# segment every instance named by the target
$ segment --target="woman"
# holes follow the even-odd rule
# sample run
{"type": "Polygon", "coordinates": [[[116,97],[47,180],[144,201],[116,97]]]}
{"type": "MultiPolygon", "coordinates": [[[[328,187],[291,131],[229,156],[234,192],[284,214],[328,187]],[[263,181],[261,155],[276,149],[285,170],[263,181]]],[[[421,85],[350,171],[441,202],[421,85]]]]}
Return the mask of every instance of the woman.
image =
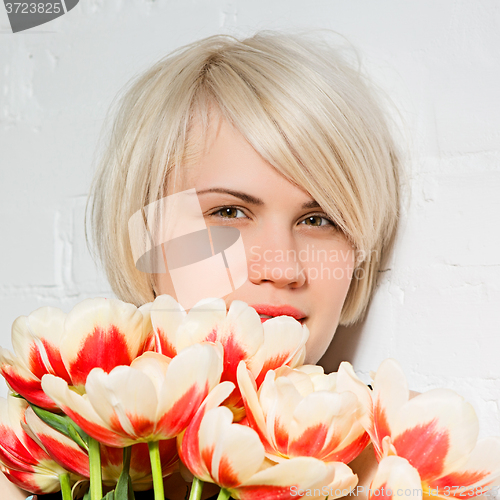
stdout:
{"type": "Polygon", "coordinates": [[[263,319],[282,314],[293,315],[310,328],[306,363],[317,363],[330,343],[338,324],[351,324],[360,318],[368,303],[380,266],[389,251],[397,225],[399,201],[399,169],[398,154],[387,123],[372,91],[358,71],[345,62],[337,51],[319,39],[262,32],[243,41],[216,35],[184,47],[165,58],[134,82],[121,101],[109,145],[93,185],[93,236],[115,294],[121,299],[139,305],[165,293],[177,296],[170,273],[144,273],[137,269],[129,238],[129,219],[134,213],[169,195],[195,188],[206,225],[225,225],[239,230],[245,247],[249,279],[224,298],[228,307],[233,300],[242,300],[255,307],[263,319]]]}
{"type": "Polygon", "coordinates": [[[358,320],[367,306],[380,266],[391,245],[397,225],[399,198],[399,158],[382,111],[362,76],[342,59],[336,50],[318,40],[275,33],[261,33],[241,42],[226,36],[213,36],[175,51],[135,81],[122,98],[107,149],[93,184],[93,236],[113,289],[119,298],[137,304],[152,301],[157,294],[173,292],[166,274],[145,273],[138,270],[130,248],[129,221],[133,214],[167,195],[195,188],[207,225],[232,224],[241,231],[248,262],[248,282],[226,298],[227,305],[236,298],[255,304],[275,299],[278,305],[290,303],[299,309],[312,308],[316,301],[322,301],[320,316],[326,303],[331,309],[324,321],[307,309],[305,323],[311,331],[309,362],[317,362],[331,340],[337,324],[349,324],[358,320]],[[302,283],[305,274],[312,278],[311,266],[321,268],[319,260],[333,268],[345,265],[345,273],[338,272],[331,283],[334,272],[320,274],[316,289],[302,283]],[[263,269],[263,263],[295,267],[294,257],[305,270],[290,278],[263,269]],[[300,249],[309,249],[310,258],[300,258],[300,249]],[[279,288],[280,292],[260,293],[279,288]]]}
{"type": "MultiPolygon", "coordinates": [[[[140,305],[162,294],[178,295],[169,267],[169,258],[164,258],[165,272],[143,272],[132,250],[138,244],[129,233],[129,219],[138,212],[147,218],[144,207],[175,194],[195,190],[206,225],[237,228],[245,247],[247,280],[224,296],[228,308],[233,300],[242,300],[255,307],[263,320],[283,314],[292,315],[309,328],[306,363],[317,363],[330,343],[338,325],[355,323],[365,311],[381,265],[391,247],[397,225],[399,201],[399,157],[383,113],[368,83],[330,44],[312,37],[263,32],[241,41],[225,36],[213,36],[175,51],[133,82],[122,98],[103,159],[92,188],[92,220],[94,240],[114,292],[120,299],[140,305]]],[[[172,499],[183,498],[185,491],[182,486],[175,490],[173,478],[166,490],[172,499]]],[[[360,456],[361,475],[373,466],[360,456]]],[[[148,234],[157,242],[154,224],[148,227],[148,234]]],[[[205,497],[213,493],[206,487],[205,497]]]]}

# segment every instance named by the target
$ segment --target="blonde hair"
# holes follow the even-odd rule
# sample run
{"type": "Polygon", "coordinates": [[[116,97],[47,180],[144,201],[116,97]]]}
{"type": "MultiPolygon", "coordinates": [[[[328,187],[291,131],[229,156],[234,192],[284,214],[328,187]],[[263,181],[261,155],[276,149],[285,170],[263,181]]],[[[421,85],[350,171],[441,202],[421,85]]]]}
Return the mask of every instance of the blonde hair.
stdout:
{"type": "Polygon", "coordinates": [[[189,133],[196,117],[206,135],[214,110],[235,127],[261,156],[293,183],[305,189],[338,225],[358,251],[357,265],[341,315],[341,324],[349,324],[359,319],[368,304],[381,265],[393,242],[399,213],[399,157],[385,116],[371,85],[367,84],[357,68],[345,60],[340,51],[322,38],[306,35],[260,32],[242,41],[227,35],[212,36],[175,50],[130,84],[117,104],[116,117],[91,190],[93,197],[91,216],[93,240],[114,292],[121,299],[138,305],[155,299],[154,277],[136,270],[129,242],[128,221],[133,213],[164,196],[167,176],[201,153],[194,150],[189,133]]]}

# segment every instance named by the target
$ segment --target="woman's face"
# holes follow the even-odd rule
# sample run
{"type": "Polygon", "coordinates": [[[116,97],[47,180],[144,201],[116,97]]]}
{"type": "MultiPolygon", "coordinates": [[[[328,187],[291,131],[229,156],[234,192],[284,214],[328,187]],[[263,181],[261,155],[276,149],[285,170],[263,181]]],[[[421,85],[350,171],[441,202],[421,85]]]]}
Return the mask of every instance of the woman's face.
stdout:
{"type": "MultiPolygon", "coordinates": [[[[326,350],[337,328],[342,307],[350,284],[354,266],[354,249],[343,234],[327,216],[307,192],[291,183],[258,155],[242,135],[222,119],[219,128],[213,127],[209,136],[207,152],[198,162],[183,168],[180,191],[195,188],[207,225],[221,225],[234,227],[240,231],[245,248],[248,270],[248,281],[224,298],[228,308],[233,300],[242,300],[256,309],[263,321],[270,317],[285,314],[293,316],[308,327],[310,335],[307,345],[306,363],[316,363],[326,350]]],[[[158,293],[175,295],[169,276],[162,274],[158,282],[158,293]]]]}

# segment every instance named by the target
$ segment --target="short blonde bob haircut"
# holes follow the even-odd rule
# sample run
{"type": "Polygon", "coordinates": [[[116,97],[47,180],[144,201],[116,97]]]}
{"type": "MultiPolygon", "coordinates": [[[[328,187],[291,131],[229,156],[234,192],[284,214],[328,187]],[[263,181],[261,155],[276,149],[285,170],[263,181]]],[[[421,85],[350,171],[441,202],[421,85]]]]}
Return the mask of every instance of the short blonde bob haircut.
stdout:
{"type": "Polygon", "coordinates": [[[302,187],[342,229],[357,251],[356,268],[340,318],[341,324],[349,324],[359,319],[368,304],[380,267],[393,243],[399,212],[399,157],[385,116],[371,85],[366,83],[360,71],[342,56],[342,51],[317,34],[285,34],[277,32],[260,32],[242,41],[227,35],[212,36],[190,44],[171,53],[126,87],[113,112],[114,119],[90,193],[92,238],[113,290],[120,299],[139,305],[155,299],[155,277],[136,270],[129,241],[128,220],[134,212],[165,196],[167,178],[201,152],[193,150],[190,134],[194,118],[203,125],[205,139],[214,110],[237,129],[261,156],[295,185],[302,187]]]}

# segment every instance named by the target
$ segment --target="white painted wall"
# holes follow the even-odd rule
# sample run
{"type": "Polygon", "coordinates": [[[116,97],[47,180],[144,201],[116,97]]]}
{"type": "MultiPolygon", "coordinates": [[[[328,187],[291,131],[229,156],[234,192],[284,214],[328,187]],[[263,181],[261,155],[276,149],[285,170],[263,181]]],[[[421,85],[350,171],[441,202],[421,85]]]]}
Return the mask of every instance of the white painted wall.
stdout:
{"type": "Polygon", "coordinates": [[[455,389],[472,402],[481,418],[482,434],[500,434],[500,256],[500,2],[496,0],[273,0],[82,0],[74,10],[59,19],[28,32],[12,35],[3,4],[0,8],[0,345],[10,348],[10,326],[15,318],[44,305],[55,305],[68,312],[75,303],[87,297],[112,295],[106,281],[96,270],[88,254],[83,237],[83,210],[92,174],[92,159],[104,115],[114,95],[127,80],[178,46],[215,33],[249,34],[258,29],[317,27],[337,30],[361,50],[366,68],[394,99],[407,125],[412,161],[409,166],[412,195],[405,214],[391,269],[384,274],[366,320],[355,328],[341,328],[324,363],[333,370],[341,359],[349,359],[364,377],[389,355],[400,361],[415,391],[444,386],[455,389]]]}

